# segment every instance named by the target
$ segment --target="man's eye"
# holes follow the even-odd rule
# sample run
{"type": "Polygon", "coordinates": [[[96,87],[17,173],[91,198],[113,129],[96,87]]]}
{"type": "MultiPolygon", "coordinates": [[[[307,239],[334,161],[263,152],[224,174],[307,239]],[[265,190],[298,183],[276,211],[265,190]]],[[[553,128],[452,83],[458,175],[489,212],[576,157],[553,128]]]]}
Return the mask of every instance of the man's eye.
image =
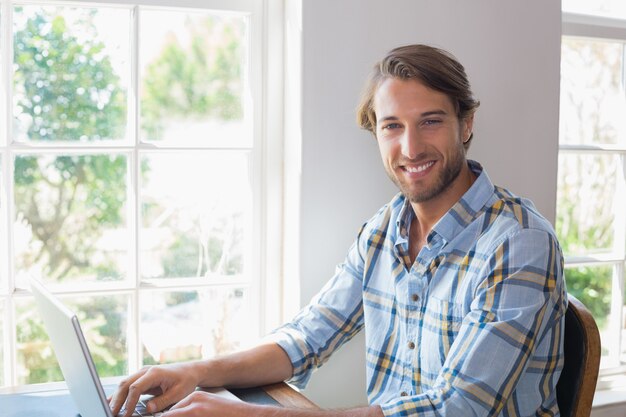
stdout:
{"type": "Polygon", "coordinates": [[[424,121],[423,124],[427,126],[431,126],[440,124],[442,121],[438,119],[428,119],[424,121]]]}

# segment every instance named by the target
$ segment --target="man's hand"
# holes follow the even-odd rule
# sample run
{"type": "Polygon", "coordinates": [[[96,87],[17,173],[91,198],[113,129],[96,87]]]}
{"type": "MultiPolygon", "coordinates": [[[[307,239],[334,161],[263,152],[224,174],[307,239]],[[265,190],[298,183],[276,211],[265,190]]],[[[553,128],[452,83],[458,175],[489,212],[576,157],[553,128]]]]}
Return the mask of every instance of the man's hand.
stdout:
{"type": "Polygon", "coordinates": [[[179,401],[195,390],[201,377],[197,369],[198,363],[191,362],[178,364],[154,366],[144,368],[120,382],[116,392],[110,397],[109,402],[113,415],[117,415],[124,406],[125,411],[122,416],[127,417],[131,416],[141,395],[148,394],[156,396],[147,403],[148,411],[153,412],[161,410],[169,405],[179,401]]]}
{"type": "Polygon", "coordinates": [[[380,406],[373,406],[344,410],[327,410],[287,408],[252,404],[233,400],[206,392],[195,391],[164,413],[162,417],[208,417],[212,416],[225,417],[247,417],[251,416],[260,417],[384,417],[380,406]]]}
{"type": "Polygon", "coordinates": [[[228,399],[211,393],[199,391],[195,391],[176,404],[162,416],[164,417],[203,417],[212,416],[229,417],[254,416],[259,414],[254,409],[259,407],[255,405],[228,399]]]}

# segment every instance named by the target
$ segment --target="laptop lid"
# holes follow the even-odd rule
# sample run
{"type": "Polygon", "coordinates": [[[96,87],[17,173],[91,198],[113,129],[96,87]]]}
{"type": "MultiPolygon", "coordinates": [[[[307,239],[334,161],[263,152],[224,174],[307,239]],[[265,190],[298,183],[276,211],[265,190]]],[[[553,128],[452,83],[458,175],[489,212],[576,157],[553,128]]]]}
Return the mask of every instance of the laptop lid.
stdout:
{"type": "Polygon", "coordinates": [[[31,288],[61,369],[72,397],[81,415],[85,417],[113,417],[108,404],[106,397],[76,315],[55,297],[36,279],[30,279],[31,288]]]}

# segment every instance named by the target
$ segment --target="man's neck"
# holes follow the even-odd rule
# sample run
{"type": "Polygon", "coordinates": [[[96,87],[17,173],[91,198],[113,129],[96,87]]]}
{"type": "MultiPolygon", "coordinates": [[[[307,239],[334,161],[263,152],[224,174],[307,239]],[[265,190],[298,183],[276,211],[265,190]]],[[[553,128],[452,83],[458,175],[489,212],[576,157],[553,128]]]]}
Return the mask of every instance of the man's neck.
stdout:
{"type": "Polygon", "coordinates": [[[411,264],[413,263],[419,252],[426,243],[428,235],[434,226],[462,197],[469,189],[475,181],[476,176],[466,163],[461,172],[452,185],[435,197],[425,202],[410,202],[415,216],[411,222],[409,240],[411,264]]]}

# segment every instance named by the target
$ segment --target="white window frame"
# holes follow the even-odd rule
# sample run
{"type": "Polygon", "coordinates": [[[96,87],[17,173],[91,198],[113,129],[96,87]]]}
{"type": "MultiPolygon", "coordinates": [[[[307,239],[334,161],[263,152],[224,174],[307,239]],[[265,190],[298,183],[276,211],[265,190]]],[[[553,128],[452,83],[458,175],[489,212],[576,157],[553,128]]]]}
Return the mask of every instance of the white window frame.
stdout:
{"type": "MultiPolygon", "coordinates": [[[[0,184],[0,231],[5,238],[0,239],[0,302],[4,313],[1,319],[4,331],[0,343],[4,348],[4,388],[0,385],[0,394],[4,391],[49,389],[59,383],[40,384],[35,387],[17,385],[16,339],[14,309],[14,299],[31,295],[27,289],[17,287],[14,277],[12,261],[11,235],[13,212],[12,199],[13,154],[17,152],[43,151],[47,149],[69,153],[89,152],[87,148],[70,144],[62,146],[48,146],[11,143],[11,118],[8,112],[11,107],[12,29],[12,8],[14,4],[114,5],[132,9],[133,28],[131,44],[133,58],[132,79],[129,91],[132,106],[137,107],[138,88],[137,63],[137,7],[143,6],[201,10],[224,10],[248,13],[250,21],[249,33],[250,51],[249,58],[253,113],[253,142],[251,148],[251,178],[254,202],[251,261],[246,269],[251,271],[251,282],[247,283],[252,321],[257,320],[254,327],[258,337],[284,321],[282,268],[283,164],[283,2],[279,0],[144,0],[61,0],[0,0],[0,127],[0,155],[1,159],[0,184]]],[[[147,285],[141,281],[138,266],[134,266],[135,278],[132,282],[111,283],[83,288],[79,286],[63,288],[57,293],[77,295],[110,292],[131,293],[128,372],[137,371],[142,361],[138,330],[139,323],[138,300],[140,291],[159,285],[168,289],[191,289],[164,279],[162,285],[152,281],[147,285]]],[[[139,112],[134,110],[134,119],[129,120],[135,133],[128,143],[101,146],[91,143],[87,145],[91,150],[117,152],[133,156],[131,167],[131,188],[129,198],[138,195],[137,164],[139,151],[158,148],[158,144],[147,146],[140,143],[137,132],[139,112]]],[[[134,217],[129,223],[129,229],[137,242],[139,207],[139,201],[129,201],[135,206],[134,217]]],[[[168,151],[188,151],[194,148],[166,145],[168,151]]],[[[194,282],[193,290],[221,284],[194,282]]],[[[139,249],[136,242],[134,250],[134,265],[138,264],[139,249]]],[[[210,146],[201,148],[210,152],[210,146]]]]}
{"type": "MultiPolygon", "coordinates": [[[[612,284],[611,311],[609,318],[610,333],[616,335],[610,349],[609,361],[618,364],[621,340],[624,336],[622,311],[624,306],[624,287],[626,280],[626,215],[626,187],[623,177],[617,180],[615,195],[617,206],[622,208],[617,210],[613,226],[615,245],[610,253],[600,255],[578,256],[565,256],[565,267],[604,266],[613,266],[612,284]]],[[[622,19],[562,12],[562,36],[581,38],[589,40],[610,41],[622,42],[626,45],[626,19],[622,19]]],[[[595,145],[559,144],[559,154],[608,155],[613,155],[621,158],[623,172],[626,173],[626,146],[602,145],[595,145]]],[[[597,387],[599,390],[626,385],[626,364],[619,364],[613,367],[602,369],[597,387]]],[[[622,87],[626,89],[626,46],[625,51],[622,87]]]]}

